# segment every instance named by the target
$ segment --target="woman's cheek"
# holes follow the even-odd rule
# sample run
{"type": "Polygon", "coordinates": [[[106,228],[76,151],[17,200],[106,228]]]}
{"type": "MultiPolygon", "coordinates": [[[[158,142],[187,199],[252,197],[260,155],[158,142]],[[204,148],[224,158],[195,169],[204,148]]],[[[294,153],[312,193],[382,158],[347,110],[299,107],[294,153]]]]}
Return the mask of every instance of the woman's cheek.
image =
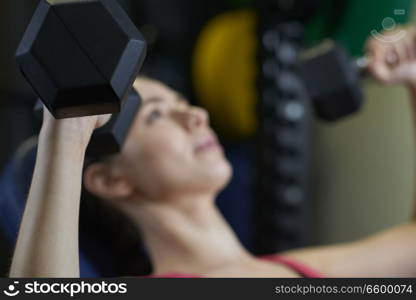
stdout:
{"type": "Polygon", "coordinates": [[[185,134],[180,131],[176,130],[170,130],[167,128],[161,132],[157,135],[153,135],[152,144],[150,148],[158,152],[161,158],[172,160],[173,159],[181,161],[188,160],[190,155],[192,154],[192,146],[189,137],[185,134]]]}
{"type": "Polygon", "coordinates": [[[164,184],[178,180],[186,175],[184,172],[189,169],[192,159],[189,158],[189,141],[185,140],[183,136],[176,134],[169,135],[162,132],[142,136],[142,142],[138,141],[135,156],[135,166],[140,172],[139,178],[147,182],[148,181],[155,183],[164,184]]]}

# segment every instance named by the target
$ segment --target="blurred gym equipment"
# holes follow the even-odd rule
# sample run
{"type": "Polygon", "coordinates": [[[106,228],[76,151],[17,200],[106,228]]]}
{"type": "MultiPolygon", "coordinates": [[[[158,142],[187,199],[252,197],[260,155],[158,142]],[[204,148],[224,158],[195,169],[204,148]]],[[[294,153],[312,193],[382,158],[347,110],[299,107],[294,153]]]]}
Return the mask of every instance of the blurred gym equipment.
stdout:
{"type": "Polygon", "coordinates": [[[253,135],[257,127],[257,121],[255,113],[257,93],[255,85],[256,75],[256,63],[255,59],[256,51],[256,16],[253,10],[238,10],[218,15],[207,24],[200,34],[196,43],[193,59],[193,73],[195,92],[200,103],[210,112],[214,126],[226,137],[232,140],[246,138],[253,135]]]}
{"type": "Polygon", "coordinates": [[[295,18],[308,16],[305,9],[312,3],[298,3],[294,11],[288,9],[293,18],[288,20],[280,7],[269,9],[269,3],[274,6],[277,2],[258,1],[259,10],[239,10],[220,14],[208,23],[201,33],[197,41],[193,58],[193,72],[195,91],[199,101],[210,112],[213,125],[229,140],[238,141],[256,137],[257,154],[255,159],[256,163],[255,188],[256,203],[255,214],[256,224],[254,245],[256,253],[269,253],[302,245],[304,232],[304,207],[307,200],[308,137],[311,117],[307,94],[301,79],[297,73],[298,54],[302,48],[304,26],[295,18]]]}
{"type": "Polygon", "coordinates": [[[306,20],[312,15],[317,1],[309,0],[284,1],[258,0],[256,4],[258,17],[257,32],[257,64],[259,68],[257,80],[258,95],[257,114],[259,125],[257,138],[256,173],[255,191],[256,195],[255,220],[256,227],[255,246],[256,253],[261,254],[273,253],[305,245],[306,219],[306,208],[311,199],[309,191],[309,174],[310,132],[312,116],[311,107],[306,91],[298,72],[297,65],[299,53],[303,47],[306,20]]]}
{"type": "MultiPolygon", "coordinates": [[[[273,78],[281,72],[281,67],[276,60],[270,59],[264,60],[259,68],[256,62],[256,25],[259,21],[256,12],[248,9],[244,9],[221,14],[212,19],[204,28],[200,34],[196,43],[193,58],[193,73],[195,92],[200,103],[211,113],[214,126],[227,138],[233,140],[239,140],[254,136],[258,126],[258,120],[255,112],[258,99],[256,88],[256,80],[259,69],[269,78],[273,78]]],[[[329,42],[323,43],[318,47],[301,52],[303,44],[294,45],[288,42],[281,42],[278,34],[268,31],[262,37],[265,49],[277,52],[275,54],[282,66],[292,65],[294,69],[298,68],[303,82],[295,82],[287,72],[280,75],[277,84],[284,88],[296,84],[303,84],[319,118],[329,121],[334,121],[358,111],[362,104],[362,98],[357,67],[342,46],[329,42]]],[[[278,107],[279,113],[289,112],[289,118],[296,118],[298,111],[294,105],[278,107]]],[[[296,31],[302,30],[300,25],[290,24],[286,26],[288,34],[297,35],[296,31]]],[[[270,98],[270,93],[266,92],[266,97],[270,98]]]]}
{"type": "Polygon", "coordinates": [[[322,119],[328,121],[334,121],[347,116],[358,111],[361,107],[363,102],[363,97],[360,82],[360,74],[364,73],[367,65],[366,58],[360,58],[356,60],[349,56],[347,52],[343,47],[328,40],[313,48],[306,51],[301,55],[301,59],[299,65],[299,69],[309,96],[312,101],[317,115],[322,119]]]}

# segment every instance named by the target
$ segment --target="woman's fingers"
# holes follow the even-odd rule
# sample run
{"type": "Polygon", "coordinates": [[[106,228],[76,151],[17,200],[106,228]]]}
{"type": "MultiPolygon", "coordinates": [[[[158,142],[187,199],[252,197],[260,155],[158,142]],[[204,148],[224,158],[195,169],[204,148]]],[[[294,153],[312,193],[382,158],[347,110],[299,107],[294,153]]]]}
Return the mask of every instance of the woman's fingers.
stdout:
{"type": "Polygon", "coordinates": [[[383,33],[386,37],[390,37],[396,34],[400,31],[406,30],[406,35],[402,38],[394,42],[388,42],[387,38],[385,40],[373,37],[368,40],[366,44],[367,55],[370,57],[369,70],[374,77],[381,82],[387,84],[403,82],[409,79],[409,74],[413,73],[411,63],[416,63],[416,35],[414,27],[400,27],[393,31],[385,32],[383,33]]]}
{"type": "Polygon", "coordinates": [[[389,83],[391,79],[390,73],[390,69],[392,65],[396,64],[398,60],[397,54],[393,50],[395,49],[390,49],[385,45],[381,44],[378,40],[370,39],[368,43],[366,48],[369,61],[368,69],[371,74],[379,81],[383,83],[389,83]]]}

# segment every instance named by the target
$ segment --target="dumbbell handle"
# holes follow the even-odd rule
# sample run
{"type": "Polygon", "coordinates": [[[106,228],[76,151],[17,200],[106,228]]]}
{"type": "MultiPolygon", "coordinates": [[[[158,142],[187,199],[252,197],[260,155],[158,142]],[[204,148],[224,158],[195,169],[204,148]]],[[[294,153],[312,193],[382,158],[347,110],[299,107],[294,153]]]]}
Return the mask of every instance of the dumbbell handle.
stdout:
{"type": "Polygon", "coordinates": [[[361,74],[359,75],[367,75],[368,73],[369,58],[365,56],[363,56],[354,59],[354,63],[358,72],[361,74]]]}
{"type": "Polygon", "coordinates": [[[368,67],[370,62],[370,58],[367,56],[363,56],[354,59],[354,63],[358,72],[362,76],[368,75],[368,67]]]}

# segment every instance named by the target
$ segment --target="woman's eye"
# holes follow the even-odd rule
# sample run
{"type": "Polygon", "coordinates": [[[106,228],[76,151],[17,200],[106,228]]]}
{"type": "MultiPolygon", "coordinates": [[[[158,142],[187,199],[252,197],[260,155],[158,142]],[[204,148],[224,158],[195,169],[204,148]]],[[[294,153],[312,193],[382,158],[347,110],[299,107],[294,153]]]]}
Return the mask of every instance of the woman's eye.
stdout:
{"type": "Polygon", "coordinates": [[[146,122],[149,124],[153,122],[158,119],[158,118],[162,116],[162,112],[160,110],[156,109],[154,110],[152,110],[148,115],[146,119],[146,122]]]}

